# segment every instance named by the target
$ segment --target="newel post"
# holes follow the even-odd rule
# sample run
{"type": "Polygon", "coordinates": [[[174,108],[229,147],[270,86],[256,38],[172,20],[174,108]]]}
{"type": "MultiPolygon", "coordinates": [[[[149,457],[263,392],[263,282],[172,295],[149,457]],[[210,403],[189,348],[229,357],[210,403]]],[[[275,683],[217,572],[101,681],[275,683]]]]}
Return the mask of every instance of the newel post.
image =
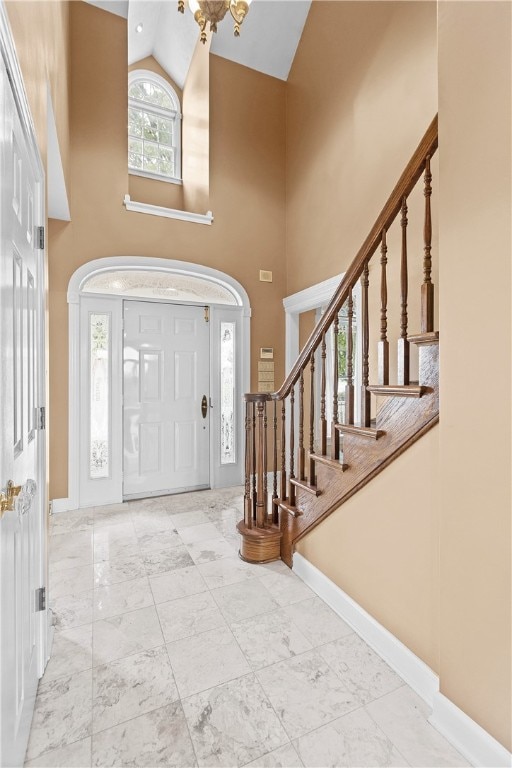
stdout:
{"type": "MultiPolygon", "coordinates": [[[[241,536],[240,557],[250,562],[265,562],[279,558],[281,533],[276,521],[268,491],[268,449],[267,445],[268,434],[267,402],[271,399],[267,393],[245,394],[246,416],[245,421],[245,464],[244,519],[238,523],[237,528],[241,536]]],[[[273,426],[277,430],[277,419],[274,415],[273,426]]]]}

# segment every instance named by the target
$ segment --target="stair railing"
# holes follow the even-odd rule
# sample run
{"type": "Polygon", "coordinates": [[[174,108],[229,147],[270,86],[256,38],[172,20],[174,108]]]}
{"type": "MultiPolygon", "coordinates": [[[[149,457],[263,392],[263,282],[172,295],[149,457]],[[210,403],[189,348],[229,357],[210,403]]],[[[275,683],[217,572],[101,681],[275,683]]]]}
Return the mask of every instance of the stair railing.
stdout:
{"type": "Polygon", "coordinates": [[[273,393],[245,394],[246,414],[244,519],[237,525],[242,539],[240,557],[251,562],[266,562],[280,557],[280,514],[301,515],[296,505],[297,488],[318,496],[315,481],[315,462],[324,459],[342,463],[340,452],[338,385],[339,381],[338,358],[339,313],[344,308],[347,320],[346,333],[347,354],[345,400],[343,425],[361,432],[371,432],[371,394],[379,387],[370,387],[369,263],[376,252],[380,250],[380,331],[377,353],[377,376],[380,387],[389,386],[389,363],[387,269],[387,232],[400,214],[401,240],[400,267],[400,336],[398,340],[398,384],[394,390],[410,386],[410,337],[408,333],[408,255],[407,250],[408,198],[423,174],[425,200],[423,234],[424,246],[421,294],[421,334],[424,339],[434,335],[434,288],[432,277],[431,159],[438,147],[437,115],[430,125],[363,244],[348,268],[330,303],[306,343],[280,389],[273,393]],[[354,294],[359,281],[361,286],[361,380],[359,426],[355,423],[354,344],[354,294]],[[332,338],[332,408],[330,452],[327,443],[326,389],[327,385],[327,340],[332,338]],[[304,439],[305,381],[308,366],[309,409],[308,458],[304,439]],[[320,384],[318,419],[315,419],[315,364],[318,360],[320,384]],[[272,477],[271,494],[267,487],[269,473],[272,477]],[[272,420],[269,436],[268,412],[272,420]],[[315,439],[319,447],[315,454],[315,439]]]}

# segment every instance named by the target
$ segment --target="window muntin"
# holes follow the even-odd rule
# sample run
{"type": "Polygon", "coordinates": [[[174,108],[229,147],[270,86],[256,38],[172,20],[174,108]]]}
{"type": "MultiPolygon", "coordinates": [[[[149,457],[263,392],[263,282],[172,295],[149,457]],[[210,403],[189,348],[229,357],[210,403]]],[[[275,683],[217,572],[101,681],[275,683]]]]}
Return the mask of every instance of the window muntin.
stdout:
{"type": "Polygon", "coordinates": [[[179,102],[177,96],[169,84],[159,77],[156,83],[157,76],[149,72],[138,72],[135,77],[130,78],[128,93],[129,97],[128,114],[128,168],[135,173],[176,180],[181,177],[180,139],[181,135],[179,102]]]}

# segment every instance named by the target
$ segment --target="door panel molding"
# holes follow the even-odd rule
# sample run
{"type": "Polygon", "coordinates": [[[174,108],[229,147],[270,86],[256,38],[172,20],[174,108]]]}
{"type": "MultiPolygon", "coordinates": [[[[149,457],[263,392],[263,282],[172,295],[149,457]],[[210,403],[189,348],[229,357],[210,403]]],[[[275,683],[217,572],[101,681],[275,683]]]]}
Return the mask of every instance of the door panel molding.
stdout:
{"type": "Polygon", "coordinates": [[[0,489],[4,489],[9,478],[19,485],[35,479],[32,503],[20,506],[21,494],[14,507],[5,511],[0,522],[2,575],[0,582],[4,584],[0,598],[2,635],[0,668],[2,672],[0,714],[3,729],[0,738],[0,764],[22,766],[29,731],[38,679],[43,673],[49,654],[49,611],[45,609],[35,613],[35,588],[47,587],[47,557],[46,434],[36,428],[34,410],[46,406],[45,287],[45,252],[35,248],[34,227],[43,225],[45,220],[44,171],[38,148],[34,127],[4,3],[0,0],[0,90],[2,143],[0,161],[2,180],[0,223],[2,297],[5,301],[0,325],[2,342],[2,399],[2,434],[0,440],[0,464],[4,473],[0,479],[0,489]],[[19,282],[23,289],[22,321],[18,327],[23,354],[19,367],[17,385],[24,398],[17,399],[19,414],[18,452],[14,451],[11,439],[13,426],[11,397],[14,402],[12,327],[14,302],[6,297],[13,290],[13,241],[20,260],[19,282]],[[19,561],[15,581],[21,603],[14,611],[13,571],[16,557],[19,561]],[[15,143],[19,173],[13,174],[15,143]],[[12,634],[16,629],[23,642],[14,641],[12,634]],[[18,676],[13,684],[10,675],[18,676]]]}

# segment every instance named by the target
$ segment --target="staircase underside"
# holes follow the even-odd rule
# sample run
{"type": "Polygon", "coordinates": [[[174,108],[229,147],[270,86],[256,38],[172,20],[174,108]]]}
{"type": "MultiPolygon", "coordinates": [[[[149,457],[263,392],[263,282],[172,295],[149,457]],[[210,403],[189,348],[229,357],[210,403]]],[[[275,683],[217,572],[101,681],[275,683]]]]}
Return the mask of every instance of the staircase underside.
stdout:
{"type": "Polygon", "coordinates": [[[343,467],[316,460],[316,486],[320,492],[318,497],[297,486],[296,509],[300,510],[300,515],[293,515],[286,511],[286,504],[282,505],[280,519],[281,537],[281,558],[291,567],[294,544],[371,480],[439,421],[439,375],[437,339],[421,345],[419,351],[421,396],[402,396],[395,391],[391,391],[377,414],[376,429],[380,431],[379,439],[371,440],[350,430],[343,434],[343,467]]]}

